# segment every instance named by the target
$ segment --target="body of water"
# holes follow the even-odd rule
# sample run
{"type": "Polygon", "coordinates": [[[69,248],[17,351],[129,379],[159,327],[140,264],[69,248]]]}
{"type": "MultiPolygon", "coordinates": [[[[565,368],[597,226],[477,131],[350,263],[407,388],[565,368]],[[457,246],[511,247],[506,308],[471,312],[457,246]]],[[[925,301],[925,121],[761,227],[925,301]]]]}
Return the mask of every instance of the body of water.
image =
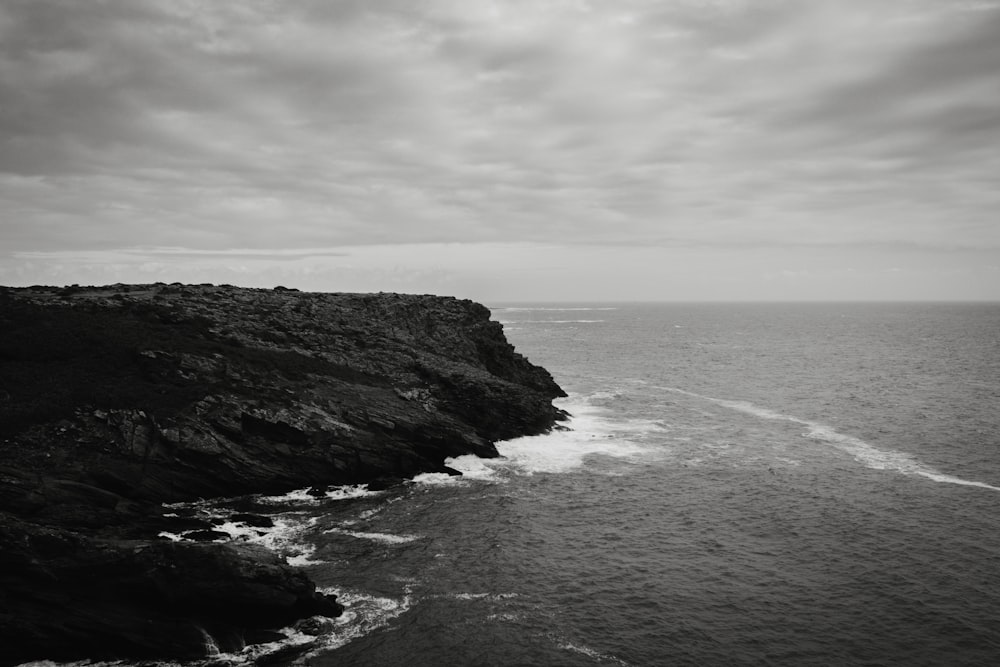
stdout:
{"type": "Polygon", "coordinates": [[[492,310],[519,351],[549,370],[571,396],[560,404],[574,415],[568,430],[499,444],[503,459],[485,461],[466,456],[453,462],[466,476],[425,475],[402,488],[378,493],[346,488],[319,500],[302,495],[267,500],[279,514],[278,528],[264,538],[341,597],[348,609],[304,660],[314,666],[355,665],[988,665],[1000,661],[1000,306],[965,304],[504,306],[492,310]]]}

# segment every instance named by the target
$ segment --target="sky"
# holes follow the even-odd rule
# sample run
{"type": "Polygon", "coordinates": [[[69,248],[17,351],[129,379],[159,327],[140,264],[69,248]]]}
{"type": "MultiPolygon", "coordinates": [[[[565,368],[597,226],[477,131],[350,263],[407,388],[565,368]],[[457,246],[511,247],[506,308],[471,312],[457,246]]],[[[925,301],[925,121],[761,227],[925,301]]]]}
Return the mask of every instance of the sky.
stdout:
{"type": "Polygon", "coordinates": [[[447,294],[484,301],[1000,300],[1000,0],[238,0],[4,0],[0,5],[0,284],[218,283],[324,291],[386,291],[447,294]]]}

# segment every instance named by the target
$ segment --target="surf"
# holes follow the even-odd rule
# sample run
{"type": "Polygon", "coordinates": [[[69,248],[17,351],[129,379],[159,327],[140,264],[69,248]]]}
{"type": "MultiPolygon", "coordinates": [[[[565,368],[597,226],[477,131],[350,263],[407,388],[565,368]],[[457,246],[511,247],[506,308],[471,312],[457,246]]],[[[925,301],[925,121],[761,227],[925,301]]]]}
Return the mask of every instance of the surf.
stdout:
{"type": "Polygon", "coordinates": [[[521,474],[550,473],[563,473],[581,469],[590,457],[599,456],[628,461],[640,456],[647,450],[634,436],[658,428],[646,420],[623,420],[612,417],[612,411],[591,402],[607,394],[599,392],[590,396],[572,395],[555,403],[571,415],[563,428],[541,436],[531,436],[498,442],[496,446],[501,458],[482,461],[490,467],[502,466],[521,474]]]}

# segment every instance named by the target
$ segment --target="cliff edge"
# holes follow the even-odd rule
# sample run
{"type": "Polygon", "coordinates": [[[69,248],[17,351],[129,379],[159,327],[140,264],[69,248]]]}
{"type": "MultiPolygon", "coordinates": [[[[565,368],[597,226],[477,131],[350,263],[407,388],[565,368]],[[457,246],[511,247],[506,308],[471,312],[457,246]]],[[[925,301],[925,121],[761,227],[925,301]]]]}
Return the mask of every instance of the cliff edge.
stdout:
{"type": "Polygon", "coordinates": [[[434,296],[303,293],[293,290],[157,284],[56,288],[0,288],[0,616],[0,640],[7,665],[33,659],[126,658],[199,658],[217,647],[229,651],[269,637],[269,630],[313,615],[336,616],[341,607],[279,558],[247,544],[173,543],[155,537],[160,531],[198,526],[192,517],[165,517],[162,503],[368,482],[385,484],[426,471],[447,471],[444,459],[465,453],[496,457],[493,441],[546,432],[564,415],[550,401],[564,394],[548,373],[517,354],[485,307],[469,301],[434,296]]]}

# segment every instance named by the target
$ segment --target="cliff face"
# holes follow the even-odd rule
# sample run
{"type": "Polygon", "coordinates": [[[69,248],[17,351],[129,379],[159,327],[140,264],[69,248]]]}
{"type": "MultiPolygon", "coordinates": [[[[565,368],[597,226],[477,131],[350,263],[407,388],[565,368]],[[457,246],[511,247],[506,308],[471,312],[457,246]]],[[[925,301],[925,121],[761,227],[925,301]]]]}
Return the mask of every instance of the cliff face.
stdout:
{"type": "Polygon", "coordinates": [[[205,653],[205,632],[232,649],[253,629],[274,627],[311,614],[335,615],[337,603],[318,594],[300,574],[243,545],[167,545],[152,538],[165,527],[159,503],[254,493],[279,493],[293,488],[391,480],[427,471],[444,471],[444,458],[467,453],[496,456],[492,441],[544,432],[562,416],[550,401],[563,394],[547,372],[517,355],[483,305],[434,296],[329,294],[159,284],[97,288],[5,289],[0,292],[0,542],[4,562],[0,568],[0,638],[13,662],[35,658],[124,657],[189,657],[205,653]],[[132,618],[159,630],[143,633],[132,618]],[[177,578],[178,562],[191,574],[177,578]]]}

